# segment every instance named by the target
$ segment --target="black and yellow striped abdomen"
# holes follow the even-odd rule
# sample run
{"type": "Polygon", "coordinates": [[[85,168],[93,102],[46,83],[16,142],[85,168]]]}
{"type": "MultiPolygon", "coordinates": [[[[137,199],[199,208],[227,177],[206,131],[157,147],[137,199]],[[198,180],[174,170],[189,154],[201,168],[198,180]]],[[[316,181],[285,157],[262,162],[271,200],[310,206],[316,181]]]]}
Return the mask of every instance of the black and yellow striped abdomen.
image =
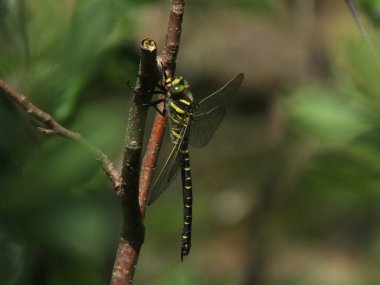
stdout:
{"type": "Polygon", "coordinates": [[[193,198],[192,193],[192,180],[191,175],[190,160],[187,141],[182,144],[180,152],[182,156],[181,167],[181,171],[183,190],[183,197],[184,207],[183,211],[184,217],[184,222],[182,235],[181,240],[182,240],[181,255],[181,261],[183,257],[188,255],[191,247],[191,238],[192,216],[192,202],[193,198]]]}

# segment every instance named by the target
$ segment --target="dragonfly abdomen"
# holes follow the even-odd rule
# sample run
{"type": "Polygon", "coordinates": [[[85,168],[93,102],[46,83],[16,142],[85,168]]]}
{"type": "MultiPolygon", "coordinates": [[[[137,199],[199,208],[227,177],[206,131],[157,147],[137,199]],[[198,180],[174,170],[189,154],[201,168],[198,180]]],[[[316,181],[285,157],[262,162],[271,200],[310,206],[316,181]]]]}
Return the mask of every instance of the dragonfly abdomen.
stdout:
{"type": "Polygon", "coordinates": [[[168,116],[170,128],[170,136],[173,143],[176,144],[181,143],[179,151],[182,181],[183,191],[183,205],[184,209],[183,212],[184,216],[183,221],[184,221],[181,239],[181,260],[190,253],[191,244],[192,209],[192,185],[190,165],[190,160],[188,148],[188,133],[186,132],[191,116],[192,101],[184,97],[174,99],[172,98],[168,99],[166,103],[166,108],[168,116]]]}
{"type": "Polygon", "coordinates": [[[190,160],[188,148],[188,144],[186,141],[181,147],[180,151],[182,156],[181,165],[181,171],[183,190],[184,217],[184,222],[182,235],[181,260],[183,260],[183,256],[187,256],[189,254],[191,246],[191,238],[192,216],[192,180],[191,175],[190,160]]]}

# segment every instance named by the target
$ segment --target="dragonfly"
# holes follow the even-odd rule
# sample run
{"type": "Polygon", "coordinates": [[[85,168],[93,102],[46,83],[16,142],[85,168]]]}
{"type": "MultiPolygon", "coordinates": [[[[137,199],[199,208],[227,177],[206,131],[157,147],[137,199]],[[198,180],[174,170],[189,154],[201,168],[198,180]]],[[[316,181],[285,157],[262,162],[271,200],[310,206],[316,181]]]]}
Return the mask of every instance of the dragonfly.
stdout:
{"type": "Polygon", "coordinates": [[[168,187],[181,171],[182,183],[183,209],[183,228],[181,238],[181,261],[183,261],[184,256],[188,256],[191,246],[192,212],[192,205],[193,199],[191,170],[190,166],[189,145],[195,147],[202,147],[206,146],[223,119],[225,114],[225,107],[236,93],[244,78],[244,74],[240,73],[221,88],[198,103],[194,102],[189,83],[182,76],[163,78],[164,83],[159,87],[164,98],[149,103],[150,106],[154,106],[158,112],[167,117],[169,124],[170,136],[173,146],[169,156],[150,193],[147,205],[151,205],[168,187]],[[165,107],[162,112],[156,107],[160,102],[164,102],[165,107]]]}

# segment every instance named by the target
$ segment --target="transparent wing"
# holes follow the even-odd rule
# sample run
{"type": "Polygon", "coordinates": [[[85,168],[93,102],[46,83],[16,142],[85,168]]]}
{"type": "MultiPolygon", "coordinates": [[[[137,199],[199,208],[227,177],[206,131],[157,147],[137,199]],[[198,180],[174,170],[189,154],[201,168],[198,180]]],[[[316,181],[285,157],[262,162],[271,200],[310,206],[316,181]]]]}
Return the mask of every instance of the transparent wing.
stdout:
{"type": "Polygon", "coordinates": [[[223,87],[207,97],[202,100],[198,105],[194,115],[199,115],[204,114],[217,107],[223,106],[226,102],[232,98],[237,91],[242,82],[244,78],[244,74],[240,73],[223,87]]]}
{"type": "Polygon", "coordinates": [[[204,147],[208,143],[221,122],[225,114],[225,109],[224,105],[234,96],[242,82],[244,75],[241,73],[231,80],[227,84],[217,91],[204,99],[198,104],[191,121],[189,144],[195,147],[204,147]]]}
{"type": "Polygon", "coordinates": [[[189,124],[185,127],[183,127],[180,133],[180,139],[174,146],[154,186],[149,196],[148,205],[151,205],[164,191],[171,183],[175,179],[179,172],[180,168],[181,157],[180,153],[181,145],[183,144],[189,124]]]}
{"type": "Polygon", "coordinates": [[[225,114],[225,107],[217,107],[206,113],[198,115],[194,115],[191,122],[190,127],[189,144],[194,147],[203,147],[207,145],[216,130],[220,124],[225,114]]]}

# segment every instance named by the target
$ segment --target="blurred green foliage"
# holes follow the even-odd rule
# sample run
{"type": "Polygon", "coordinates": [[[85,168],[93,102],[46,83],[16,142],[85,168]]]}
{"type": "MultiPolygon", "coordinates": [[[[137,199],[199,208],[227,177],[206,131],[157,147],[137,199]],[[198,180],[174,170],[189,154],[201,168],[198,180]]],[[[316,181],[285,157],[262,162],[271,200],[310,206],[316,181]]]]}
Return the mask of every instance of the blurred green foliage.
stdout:
{"type": "Polygon", "coordinates": [[[380,23],[380,1],[376,0],[363,0],[359,2],[365,11],[370,17],[376,25],[379,25],[380,23]]]}
{"type": "MultiPolygon", "coordinates": [[[[65,140],[40,136],[31,126],[35,125],[7,99],[0,96],[1,140],[0,147],[1,167],[0,229],[1,235],[0,284],[103,284],[108,281],[118,233],[118,212],[112,196],[103,174],[91,156],[80,147],[65,140]]],[[[28,1],[1,1],[0,17],[0,73],[2,78],[27,95],[30,99],[73,130],[79,131],[92,142],[114,157],[122,146],[127,101],[126,82],[134,79],[138,59],[135,49],[129,46],[124,35],[133,33],[134,16],[130,5],[122,1],[63,1],[59,3],[41,0],[32,3],[28,1]],[[100,98],[99,94],[116,94],[100,98]]]]}
{"type": "MultiPolygon", "coordinates": [[[[379,65],[361,37],[343,1],[204,1],[187,2],[182,47],[178,67],[188,78],[196,94],[209,94],[236,71],[245,73],[246,79],[224,122],[206,149],[191,150],[195,192],[193,250],[184,263],[179,262],[180,230],[182,225],[180,187],[177,181],[148,211],[146,219],[146,240],[140,257],[135,284],[379,284],[380,245],[380,134],[379,65]],[[216,60],[206,47],[208,42],[218,43],[216,60]],[[213,33],[204,26],[189,26],[202,21],[199,15],[205,15],[213,33]],[[264,75],[258,79],[266,83],[259,86],[256,72],[264,75]],[[292,59],[283,62],[282,54],[292,59]]],[[[126,82],[134,82],[138,66],[138,44],[145,27],[156,28],[163,39],[167,19],[168,1],[80,0],[50,1],[0,0],[0,77],[20,91],[70,129],[80,132],[117,162],[121,159],[129,96],[126,82]]],[[[61,138],[44,136],[33,130],[34,123],[0,92],[0,284],[106,284],[109,280],[120,229],[119,204],[97,162],[79,146],[61,138]]],[[[379,1],[358,0],[376,46],[379,41],[378,22],[379,1]]],[[[171,147],[166,137],[161,160],[171,147]]]]}

